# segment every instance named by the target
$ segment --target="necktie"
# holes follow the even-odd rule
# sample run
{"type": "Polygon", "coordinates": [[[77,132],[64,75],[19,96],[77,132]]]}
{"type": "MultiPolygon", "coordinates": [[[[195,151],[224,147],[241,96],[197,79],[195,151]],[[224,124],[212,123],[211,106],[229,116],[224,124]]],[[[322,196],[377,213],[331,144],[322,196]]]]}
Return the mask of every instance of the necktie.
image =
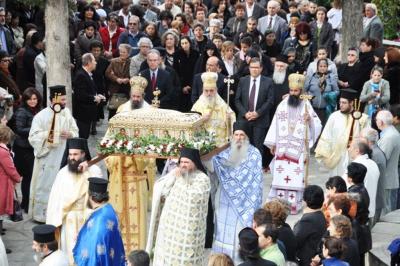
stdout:
{"type": "Polygon", "coordinates": [[[238,33],[240,29],[240,25],[241,21],[239,20],[237,20],[236,31],[234,32],[238,33]]]}
{"type": "Polygon", "coordinates": [[[254,78],[253,83],[250,93],[249,100],[249,111],[252,112],[255,110],[255,103],[254,105],[256,90],[256,78],[255,80],[254,78]]]}
{"type": "Polygon", "coordinates": [[[156,79],[154,71],[152,74],[151,81],[151,85],[153,92],[155,90],[156,84],[156,79]]]}
{"type": "Polygon", "coordinates": [[[270,16],[270,21],[269,22],[268,29],[271,29],[272,27],[272,22],[273,18],[274,17],[270,16]]]}

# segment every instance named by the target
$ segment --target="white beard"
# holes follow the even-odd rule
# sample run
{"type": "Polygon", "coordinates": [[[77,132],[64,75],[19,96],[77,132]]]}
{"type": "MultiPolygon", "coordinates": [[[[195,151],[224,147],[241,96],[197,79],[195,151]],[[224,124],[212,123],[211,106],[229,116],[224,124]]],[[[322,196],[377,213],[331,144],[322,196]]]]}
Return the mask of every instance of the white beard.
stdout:
{"type": "Polygon", "coordinates": [[[214,106],[216,101],[216,97],[214,96],[204,96],[208,105],[210,106],[214,106]]]}
{"type": "Polygon", "coordinates": [[[275,69],[273,73],[273,80],[275,84],[283,84],[285,80],[286,76],[286,70],[284,71],[278,71],[275,69]]]}
{"type": "Polygon", "coordinates": [[[42,262],[43,258],[43,254],[40,252],[41,253],[35,252],[33,256],[34,261],[39,264],[42,262]]]}
{"type": "Polygon", "coordinates": [[[237,167],[238,166],[247,158],[247,154],[249,146],[249,140],[247,139],[241,142],[237,141],[232,141],[230,145],[231,149],[227,164],[228,165],[233,167],[237,167]]]}

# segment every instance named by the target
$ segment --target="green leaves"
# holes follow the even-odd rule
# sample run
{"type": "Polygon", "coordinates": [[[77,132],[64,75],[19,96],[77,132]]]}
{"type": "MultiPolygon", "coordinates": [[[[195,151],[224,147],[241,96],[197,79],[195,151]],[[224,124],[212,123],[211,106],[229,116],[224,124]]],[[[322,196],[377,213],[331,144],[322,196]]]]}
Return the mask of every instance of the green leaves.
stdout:
{"type": "Polygon", "coordinates": [[[113,154],[136,155],[156,155],[168,157],[177,157],[181,148],[186,147],[199,149],[201,155],[208,153],[216,148],[215,136],[214,134],[210,134],[204,130],[195,134],[191,140],[177,139],[169,136],[163,137],[158,137],[154,135],[149,135],[137,137],[130,137],[124,134],[119,133],[104,139],[97,144],[97,150],[102,154],[113,154]]]}
{"type": "Polygon", "coordinates": [[[384,38],[387,39],[392,40],[397,38],[400,37],[399,34],[400,19],[399,15],[400,11],[400,6],[398,0],[373,0],[372,2],[377,5],[378,10],[378,14],[384,25],[384,38]]]}

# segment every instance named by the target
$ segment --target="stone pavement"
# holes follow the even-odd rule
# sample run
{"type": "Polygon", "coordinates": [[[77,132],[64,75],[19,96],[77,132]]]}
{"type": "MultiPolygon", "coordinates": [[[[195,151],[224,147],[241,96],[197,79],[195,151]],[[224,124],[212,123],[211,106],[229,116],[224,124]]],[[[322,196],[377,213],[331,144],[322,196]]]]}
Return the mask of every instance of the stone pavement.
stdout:
{"type": "MultiPolygon", "coordinates": [[[[8,255],[9,265],[12,266],[32,266],[36,265],[33,260],[33,252],[31,248],[32,242],[32,232],[31,230],[35,223],[25,217],[23,221],[15,223],[10,221],[4,221],[4,226],[7,230],[6,235],[2,236],[2,239],[5,245],[13,251],[12,253],[8,255]]],[[[309,184],[314,184],[319,185],[323,188],[328,177],[328,173],[319,167],[314,158],[312,158],[309,171],[309,184]]],[[[98,135],[89,137],[89,146],[92,156],[96,154],[95,150],[97,141],[105,134],[107,121],[103,121],[98,127],[98,135]]],[[[270,185],[272,180],[270,174],[266,174],[264,181],[264,200],[268,194],[270,185]]],[[[289,216],[287,221],[292,227],[296,221],[300,219],[301,214],[289,216]]],[[[103,174],[106,175],[106,169],[104,163],[100,161],[99,165],[103,171],[103,174]]]]}

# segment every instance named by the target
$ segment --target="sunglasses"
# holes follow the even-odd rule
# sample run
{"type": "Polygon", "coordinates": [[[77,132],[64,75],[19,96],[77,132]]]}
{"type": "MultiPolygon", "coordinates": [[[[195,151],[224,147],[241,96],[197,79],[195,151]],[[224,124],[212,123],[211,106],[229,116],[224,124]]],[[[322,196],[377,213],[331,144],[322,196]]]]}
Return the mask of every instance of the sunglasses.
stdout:
{"type": "Polygon", "coordinates": [[[146,3],[141,3],[140,5],[144,7],[147,7],[149,5],[146,3]]]}

